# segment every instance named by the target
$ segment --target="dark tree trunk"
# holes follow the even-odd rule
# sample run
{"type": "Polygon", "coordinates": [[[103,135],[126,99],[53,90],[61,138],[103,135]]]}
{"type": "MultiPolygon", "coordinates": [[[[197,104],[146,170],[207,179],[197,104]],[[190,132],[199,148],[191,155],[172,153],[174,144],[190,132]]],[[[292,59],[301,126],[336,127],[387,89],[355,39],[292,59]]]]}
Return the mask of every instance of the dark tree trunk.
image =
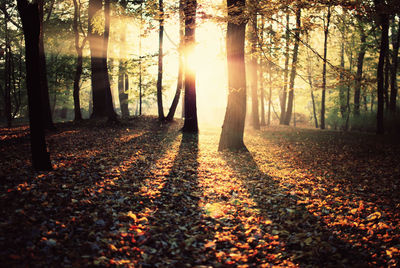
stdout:
{"type": "Polygon", "coordinates": [[[186,56],[185,54],[186,61],[185,68],[186,66],[185,75],[185,116],[184,125],[182,129],[183,132],[187,132],[196,133],[198,132],[197,109],[196,102],[196,79],[195,72],[194,63],[188,62],[188,58],[189,54],[193,52],[195,44],[195,34],[196,20],[197,0],[187,0],[185,8],[185,44],[186,56]]]}
{"type": "Polygon", "coordinates": [[[357,61],[357,68],[355,81],[354,102],[354,115],[358,116],[360,113],[360,99],[362,75],[363,71],[363,66],[364,58],[366,51],[366,35],[362,25],[360,25],[360,32],[361,36],[360,41],[361,42],[360,47],[358,54],[357,61]]]}
{"type": "Polygon", "coordinates": [[[289,69],[288,71],[289,65],[289,38],[290,34],[289,29],[290,18],[288,13],[286,16],[286,30],[285,37],[286,41],[285,48],[285,59],[284,80],[283,91],[280,104],[281,104],[281,109],[280,124],[284,124],[286,116],[286,109],[287,95],[288,83],[288,79],[289,69]]]}
{"type": "Polygon", "coordinates": [[[252,103],[251,124],[255,130],[259,130],[260,128],[258,101],[258,81],[257,73],[258,69],[257,56],[257,14],[255,8],[255,4],[252,4],[253,8],[251,17],[250,37],[251,46],[250,55],[250,63],[249,61],[250,69],[250,77],[251,97],[252,103]]]}
{"type": "Polygon", "coordinates": [[[399,52],[400,38],[400,22],[399,24],[396,32],[395,25],[395,20],[394,18],[392,29],[393,37],[392,41],[393,49],[392,63],[391,70],[391,79],[390,89],[391,87],[390,96],[390,101],[389,108],[392,113],[396,113],[396,103],[398,91],[397,79],[398,61],[399,52]]]}
{"type": "Polygon", "coordinates": [[[320,128],[325,130],[325,108],[326,88],[326,70],[327,50],[327,44],[329,32],[329,28],[331,13],[330,6],[328,6],[326,21],[326,25],[324,25],[324,50],[323,61],[322,82],[322,90],[321,109],[320,128]]]}
{"type": "Polygon", "coordinates": [[[287,109],[285,113],[285,118],[283,123],[286,125],[290,124],[293,109],[294,97],[294,86],[297,69],[297,61],[299,45],[300,40],[301,24],[301,10],[299,7],[296,12],[296,20],[295,39],[293,55],[291,70],[289,84],[289,91],[288,98],[287,109]]]}
{"type": "Polygon", "coordinates": [[[39,57],[41,69],[40,75],[41,87],[41,94],[43,107],[42,109],[44,125],[45,129],[54,129],[54,125],[53,123],[49,97],[49,92],[47,76],[46,59],[44,45],[44,25],[43,21],[44,13],[43,8],[44,0],[38,0],[39,16],[40,23],[39,46],[39,57]]]}
{"type": "Polygon", "coordinates": [[[244,144],[243,138],[246,112],[246,79],[244,53],[244,51],[246,20],[243,16],[245,5],[245,0],[227,0],[228,13],[227,38],[227,50],[228,72],[228,102],[225,116],[219,143],[219,152],[226,149],[231,150],[247,150],[244,144]]]}
{"type": "MultiPolygon", "coordinates": [[[[5,46],[4,57],[5,61],[4,74],[4,110],[7,122],[7,127],[11,127],[12,123],[12,114],[11,91],[11,62],[12,56],[9,36],[8,33],[8,23],[6,15],[4,21],[5,26],[4,30],[5,36],[5,46]]],[[[4,1],[2,8],[5,10],[5,3],[4,1]]],[[[1,88],[0,86],[0,90],[1,92],[1,88]]]]}
{"type": "MultiPolygon", "coordinates": [[[[107,50],[108,44],[109,22],[109,18],[107,9],[104,10],[105,16],[105,22],[104,35],[100,35],[99,32],[93,29],[94,17],[96,13],[102,11],[102,0],[89,0],[88,17],[88,34],[91,57],[91,71],[92,97],[93,111],[90,118],[106,117],[110,120],[116,120],[116,115],[113,108],[112,98],[111,93],[107,67],[107,50]]],[[[106,0],[106,4],[110,2],[106,0]]]]}
{"type": "Polygon", "coordinates": [[[80,8],[78,4],[77,0],[73,0],[74,6],[74,14],[73,27],[75,42],[75,48],[77,53],[76,68],[74,79],[73,91],[74,107],[74,121],[78,121],[82,120],[82,117],[80,103],[80,86],[79,86],[81,75],[82,75],[83,49],[86,41],[84,40],[80,47],[79,40],[79,26],[80,8]]]}
{"type": "Polygon", "coordinates": [[[30,134],[32,158],[32,163],[35,170],[51,170],[52,168],[49,154],[46,147],[45,135],[43,117],[43,109],[41,90],[41,70],[39,46],[40,24],[40,20],[38,4],[37,2],[30,3],[26,0],[18,0],[17,4],[23,27],[25,40],[26,60],[26,77],[28,96],[28,102],[30,125],[30,134]]]}
{"type": "Polygon", "coordinates": [[[178,105],[181,94],[182,89],[184,85],[183,84],[184,61],[183,48],[184,50],[184,12],[183,8],[184,4],[184,0],[180,0],[179,3],[179,18],[180,28],[179,32],[180,36],[180,42],[178,51],[179,65],[176,92],[168,114],[165,121],[172,122],[176,111],[177,105],[178,105]]]}
{"type": "Polygon", "coordinates": [[[377,73],[377,95],[378,99],[377,120],[377,131],[376,129],[377,134],[384,134],[384,68],[385,60],[387,52],[389,40],[388,41],[389,20],[389,16],[385,13],[384,9],[384,2],[377,0],[375,0],[375,4],[377,9],[379,22],[381,30],[380,52],[377,73]]]}
{"type": "Polygon", "coordinates": [[[384,73],[384,105],[386,110],[389,110],[389,82],[391,65],[390,62],[389,47],[389,43],[388,41],[387,47],[387,51],[385,60],[384,73]]]}
{"type": "Polygon", "coordinates": [[[159,47],[158,64],[158,68],[157,89],[157,99],[158,115],[158,119],[161,121],[165,120],[163,108],[162,93],[162,88],[163,66],[163,46],[164,24],[164,15],[163,0],[159,0],[159,47]]]}
{"type": "Polygon", "coordinates": [[[341,70],[339,77],[340,82],[339,91],[339,97],[340,113],[342,118],[345,118],[346,114],[346,107],[347,109],[346,100],[346,96],[345,91],[346,89],[344,83],[345,85],[344,78],[344,74],[345,68],[344,70],[345,65],[344,54],[344,45],[345,41],[343,36],[342,39],[341,50],[340,54],[341,60],[340,64],[341,70]]]}

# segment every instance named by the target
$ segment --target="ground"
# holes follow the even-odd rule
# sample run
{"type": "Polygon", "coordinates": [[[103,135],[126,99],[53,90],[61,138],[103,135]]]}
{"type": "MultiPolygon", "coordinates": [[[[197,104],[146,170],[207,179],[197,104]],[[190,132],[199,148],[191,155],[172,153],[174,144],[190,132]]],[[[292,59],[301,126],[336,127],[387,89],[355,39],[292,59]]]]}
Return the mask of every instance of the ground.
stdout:
{"type": "Polygon", "coordinates": [[[182,124],[160,125],[154,118],[138,118],[116,126],[86,123],[76,124],[70,123],[57,125],[57,130],[47,135],[54,172],[33,172],[30,163],[29,133],[26,126],[0,130],[0,171],[1,185],[0,260],[2,266],[44,266],[67,267],[92,266],[165,267],[243,267],[300,266],[335,267],[396,266],[400,264],[400,146],[397,138],[359,133],[346,133],[285,127],[265,128],[261,131],[248,131],[244,137],[249,153],[217,152],[220,129],[202,128],[199,136],[182,134],[179,130],[182,124]]]}

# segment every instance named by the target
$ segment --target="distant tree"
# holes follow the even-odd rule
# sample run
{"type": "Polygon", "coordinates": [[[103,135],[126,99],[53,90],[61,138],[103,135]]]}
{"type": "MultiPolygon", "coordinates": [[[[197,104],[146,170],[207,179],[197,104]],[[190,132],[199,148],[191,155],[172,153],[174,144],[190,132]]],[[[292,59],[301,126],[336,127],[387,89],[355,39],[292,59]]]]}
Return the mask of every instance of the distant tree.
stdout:
{"type": "Polygon", "coordinates": [[[178,51],[179,64],[178,71],[178,75],[176,92],[172,103],[168,114],[166,118],[166,121],[170,122],[173,120],[176,109],[180,98],[182,89],[184,85],[183,75],[184,69],[184,57],[183,53],[184,45],[184,13],[183,9],[184,3],[185,0],[179,0],[179,20],[180,28],[179,32],[180,36],[180,41],[178,51]]]}
{"type": "Polygon", "coordinates": [[[258,31],[257,26],[257,1],[250,1],[251,12],[250,21],[250,27],[248,27],[249,31],[250,51],[250,57],[249,64],[250,76],[249,76],[251,92],[252,107],[251,120],[251,124],[254,129],[259,130],[260,126],[258,96],[258,79],[257,75],[258,69],[258,60],[257,45],[258,41],[257,34],[258,31]]]}
{"type": "Polygon", "coordinates": [[[228,102],[221,134],[219,142],[219,146],[218,150],[221,151],[226,149],[231,150],[247,150],[244,143],[243,139],[246,110],[246,79],[244,53],[245,32],[246,24],[246,20],[244,17],[244,9],[246,4],[245,0],[227,0],[228,15],[227,36],[227,50],[228,72],[228,102]]]}
{"type": "Polygon", "coordinates": [[[37,0],[39,8],[40,29],[39,42],[39,51],[41,70],[40,75],[41,75],[40,79],[41,83],[41,91],[42,103],[43,107],[42,109],[43,115],[44,127],[48,129],[53,129],[54,127],[51,111],[50,105],[49,94],[49,90],[47,78],[46,58],[45,54],[44,43],[44,0],[37,0]]]}
{"type": "Polygon", "coordinates": [[[353,103],[354,101],[354,115],[358,116],[359,114],[360,116],[360,106],[361,86],[362,78],[364,61],[367,45],[366,41],[367,37],[364,27],[364,26],[360,18],[357,18],[357,24],[360,35],[360,45],[357,57],[357,67],[355,81],[354,98],[353,103]]]}
{"type": "Polygon", "coordinates": [[[185,17],[185,73],[185,97],[184,106],[185,114],[184,125],[182,129],[183,132],[196,133],[198,132],[197,110],[196,99],[196,77],[194,65],[195,63],[188,61],[189,55],[194,52],[195,46],[195,34],[196,22],[197,0],[186,0],[184,9],[185,17]]]}
{"type": "Polygon", "coordinates": [[[287,108],[285,114],[285,118],[283,124],[285,125],[289,125],[290,123],[293,110],[294,96],[294,87],[295,79],[297,72],[297,68],[298,54],[300,38],[301,28],[301,10],[300,6],[296,6],[296,28],[294,32],[295,38],[295,42],[294,44],[292,60],[290,77],[289,84],[289,88],[287,104],[287,108]]]}
{"type": "Polygon", "coordinates": [[[158,63],[158,67],[157,88],[157,99],[158,115],[158,119],[162,122],[165,118],[163,108],[162,93],[162,89],[163,67],[163,46],[164,24],[164,13],[163,0],[159,0],[159,12],[158,16],[159,24],[159,46],[158,63]]]}
{"type": "Polygon", "coordinates": [[[325,129],[325,112],[326,84],[326,75],[327,55],[327,48],[328,42],[329,30],[331,14],[331,6],[328,6],[327,9],[326,17],[324,20],[324,49],[323,60],[322,81],[322,93],[321,102],[320,127],[321,129],[325,129]]]}
{"type": "MultiPolygon", "coordinates": [[[[120,32],[120,54],[118,74],[118,86],[119,98],[121,113],[122,117],[129,117],[129,110],[128,106],[129,94],[128,96],[129,88],[129,76],[127,68],[128,68],[127,64],[126,53],[126,26],[123,22],[120,32]]],[[[125,11],[127,7],[128,2],[129,1],[125,0],[120,2],[122,9],[125,11]]]]}
{"type": "Polygon", "coordinates": [[[43,117],[43,101],[41,93],[41,71],[39,42],[40,28],[40,18],[38,1],[28,2],[28,0],[18,0],[17,3],[18,10],[21,18],[25,40],[26,62],[26,78],[28,94],[28,100],[30,128],[30,135],[32,158],[32,163],[35,170],[51,170],[52,168],[50,160],[50,156],[47,150],[45,136],[43,117]]]}
{"type": "Polygon", "coordinates": [[[396,107],[397,101],[396,103],[398,93],[397,76],[398,67],[399,63],[398,57],[399,57],[400,35],[400,19],[397,15],[398,18],[397,23],[397,30],[396,27],[396,16],[393,17],[392,28],[392,44],[393,48],[392,59],[391,73],[390,84],[391,91],[390,92],[390,106],[389,108],[392,113],[396,113],[396,107]]]}
{"type": "Polygon", "coordinates": [[[87,40],[86,36],[80,45],[80,31],[79,31],[81,3],[76,0],[73,0],[74,6],[73,30],[74,34],[75,47],[77,54],[76,65],[76,69],[74,79],[73,93],[74,105],[74,121],[78,121],[82,120],[82,117],[80,103],[80,88],[79,84],[83,69],[82,64],[83,66],[83,49],[85,46],[87,40]]]}

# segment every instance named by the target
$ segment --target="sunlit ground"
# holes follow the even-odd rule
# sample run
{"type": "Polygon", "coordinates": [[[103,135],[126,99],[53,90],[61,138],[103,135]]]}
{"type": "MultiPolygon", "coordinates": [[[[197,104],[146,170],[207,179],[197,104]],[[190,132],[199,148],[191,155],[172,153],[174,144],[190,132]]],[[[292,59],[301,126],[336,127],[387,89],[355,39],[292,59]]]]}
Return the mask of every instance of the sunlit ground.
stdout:
{"type": "Polygon", "coordinates": [[[289,266],[381,266],[398,265],[400,254],[397,241],[400,237],[398,203],[398,164],[390,169],[386,157],[396,160],[395,149],[391,143],[373,140],[362,134],[344,136],[338,133],[274,128],[261,132],[247,133],[245,138],[250,154],[217,153],[220,128],[202,128],[199,137],[182,135],[178,130],[181,125],[159,128],[156,120],[142,119],[122,128],[62,127],[48,138],[55,170],[47,173],[33,173],[30,169],[28,150],[29,140],[23,138],[24,129],[18,129],[14,138],[4,139],[8,148],[0,147],[3,155],[19,152],[1,163],[4,180],[1,196],[2,213],[1,260],[11,266],[17,263],[25,265],[109,265],[192,266],[199,265],[252,267],[256,265],[268,267],[272,265],[289,266]],[[367,154],[375,143],[374,156],[367,154]]]}

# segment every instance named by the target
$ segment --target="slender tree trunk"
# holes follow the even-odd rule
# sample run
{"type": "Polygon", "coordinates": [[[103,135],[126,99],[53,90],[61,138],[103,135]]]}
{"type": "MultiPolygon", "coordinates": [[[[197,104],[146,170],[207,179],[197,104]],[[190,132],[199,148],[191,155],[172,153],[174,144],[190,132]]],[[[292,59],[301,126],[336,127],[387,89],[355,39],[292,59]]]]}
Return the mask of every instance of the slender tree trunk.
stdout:
{"type": "Polygon", "coordinates": [[[359,28],[361,37],[360,38],[360,43],[361,41],[360,48],[358,53],[357,62],[357,68],[355,81],[354,102],[354,115],[358,116],[360,113],[360,99],[362,75],[363,71],[363,66],[364,58],[366,51],[366,35],[362,25],[360,24],[359,28]]]}
{"type": "MultiPolygon", "coordinates": [[[[259,79],[260,97],[261,117],[260,126],[264,126],[266,125],[265,118],[265,105],[264,100],[265,96],[264,91],[264,64],[265,64],[262,56],[260,56],[259,71],[259,79]]],[[[261,17],[260,36],[260,46],[262,46],[264,42],[264,28],[265,20],[263,15],[261,13],[261,17]]]]}
{"type": "Polygon", "coordinates": [[[42,110],[43,114],[44,127],[47,129],[54,129],[54,126],[50,107],[49,92],[47,76],[46,59],[44,45],[44,26],[43,19],[44,15],[43,12],[43,8],[44,0],[37,0],[38,4],[39,12],[40,25],[39,46],[39,51],[41,70],[40,75],[41,85],[41,92],[43,108],[42,110]]]}
{"type": "Polygon", "coordinates": [[[178,71],[177,86],[175,95],[168,114],[165,121],[172,122],[176,111],[176,109],[180,99],[181,93],[183,86],[184,59],[183,51],[184,47],[184,12],[183,8],[184,4],[184,0],[180,0],[179,3],[179,18],[180,28],[179,32],[180,36],[180,42],[178,52],[179,64],[178,71]]]}
{"type": "Polygon", "coordinates": [[[196,98],[196,77],[194,65],[196,63],[188,62],[188,56],[192,53],[195,48],[195,34],[196,20],[197,0],[187,0],[185,8],[185,52],[186,50],[185,57],[186,61],[185,68],[186,66],[185,75],[185,116],[184,125],[182,129],[183,132],[196,133],[198,132],[198,126],[196,98]]]}
{"type": "Polygon", "coordinates": [[[158,65],[158,69],[157,90],[157,99],[158,115],[158,119],[161,121],[165,120],[163,108],[162,93],[162,88],[163,66],[163,46],[164,24],[164,17],[163,0],[159,0],[159,46],[158,65]]]}
{"type": "Polygon", "coordinates": [[[289,125],[291,120],[292,113],[294,100],[294,88],[295,80],[297,69],[297,63],[299,44],[300,40],[301,22],[301,10],[299,7],[296,11],[296,20],[295,39],[293,55],[292,64],[289,83],[289,90],[287,108],[285,115],[284,123],[285,125],[289,125]]]}
{"type": "Polygon", "coordinates": [[[390,88],[391,86],[390,97],[390,103],[389,108],[392,114],[396,113],[396,103],[398,91],[397,79],[398,61],[399,54],[400,36],[400,23],[398,23],[397,31],[396,32],[395,25],[396,20],[394,18],[392,26],[392,32],[393,40],[392,38],[393,52],[392,60],[391,77],[391,81],[390,88]]]}
{"type": "Polygon", "coordinates": [[[74,121],[78,121],[82,120],[82,117],[80,103],[80,97],[79,95],[80,91],[80,87],[79,85],[82,72],[83,52],[83,48],[85,44],[85,39],[80,47],[79,40],[79,31],[78,26],[80,14],[80,7],[78,4],[77,0],[73,0],[74,6],[74,14],[73,27],[75,42],[75,48],[77,53],[76,68],[74,79],[73,93],[74,103],[74,121]]]}
{"type": "Polygon", "coordinates": [[[272,97],[272,71],[271,64],[269,64],[269,86],[268,103],[268,110],[267,125],[270,126],[271,124],[271,115],[272,97]]]}
{"type": "Polygon", "coordinates": [[[249,64],[250,66],[250,77],[251,97],[252,103],[251,124],[253,129],[257,130],[261,129],[260,128],[258,101],[258,88],[257,73],[258,69],[257,58],[257,22],[256,3],[252,2],[252,13],[250,21],[251,25],[250,30],[250,39],[251,45],[250,56],[250,60],[249,64]]]}
{"type": "Polygon", "coordinates": [[[384,102],[385,110],[388,111],[389,109],[389,82],[391,65],[390,62],[389,43],[388,41],[387,47],[387,51],[385,60],[384,73],[384,102]]]}
{"type": "Polygon", "coordinates": [[[35,170],[51,170],[52,166],[50,160],[50,156],[47,150],[45,136],[43,117],[43,110],[41,90],[41,78],[40,74],[42,65],[40,63],[39,39],[40,31],[40,18],[38,4],[36,1],[30,3],[26,0],[18,0],[17,4],[22,23],[25,40],[26,64],[26,77],[28,96],[28,102],[30,125],[30,134],[32,158],[32,163],[35,170]]]}
{"type": "Polygon", "coordinates": [[[281,104],[281,109],[280,124],[284,124],[286,116],[286,107],[287,95],[288,83],[288,79],[289,69],[288,71],[289,65],[289,35],[290,37],[289,27],[290,19],[289,14],[286,14],[286,29],[285,38],[286,42],[285,47],[285,59],[284,80],[283,91],[280,104],[281,104]]]}
{"type": "Polygon", "coordinates": [[[328,6],[326,21],[326,24],[324,28],[324,52],[323,61],[322,82],[322,90],[321,109],[320,128],[325,130],[325,105],[326,85],[326,70],[327,50],[327,44],[329,32],[329,28],[331,13],[330,6],[328,6]]]}
{"type": "MultiPolygon", "coordinates": [[[[11,49],[8,30],[8,21],[6,16],[5,16],[4,20],[5,28],[4,26],[5,42],[5,46],[4,57],[5,61],[4,74],[4,110],[7,122],[7,127],[11,127],[12,123],[12,114],[11,91],[11,81],[10,77],[11,73],[11,60],[12,58],[11,49]]],[[[6,6],[5,2],[4,2],[2,7],[5,11],[6,6]]]]}
{"type": "Polygon", "coordinates": [[[389,22],[389,18],[387,14],[385,14],[384,7],[384,2],[379,0],[375,0],[375,4],[378,10],[379,22],[381,30],[380,52],[377,73],[377,92],[378,98],[377,121],[377,131],[376,129],[377,134],[384,134],[384,65],[389,41],[388,38],[389,22]]]}
{"type": "Polygon", "coordinates": [[[244,53],[244,51],[246,20],[243,16],[245,5],[245,0],[227,0],[228,15],[227,36],[227,50],[228,72],[228,102],[220,139],[218,151],[227,150],[247,150],[244,144],[243,139],[246,111],[246,79],[244,53]]]}
{"type": "MultiPolygon", "coordinates": [[[[129,87],[129,77],[127,73],[127,69],[126,48],[126,26],[122,21],[122,27],[120,31],[120,57],[119,61],[118,80],[118,88],[119,98],[121,113],[122,117],[127,118],[129,117],[129,112],[128,101],[129,97],[128,93],[129,87]]],[[[126,6],[126,2],[123,2],[122,6],[125,10],[126,6]]]]}
{"type": "Polygon", "coordinates": [[[345,68],[344,51],[344,47],[345,39],[343,35],[342,40],[340,55],[341,60],[340,64],[341,70],[339,77],[340,82],[339,91],[339,97],[340,109],[340,113],[342,118],[345,118],[346,114],[346,107],[347,109],[346,102],[345,89],[344,74],[345,68]]]}

